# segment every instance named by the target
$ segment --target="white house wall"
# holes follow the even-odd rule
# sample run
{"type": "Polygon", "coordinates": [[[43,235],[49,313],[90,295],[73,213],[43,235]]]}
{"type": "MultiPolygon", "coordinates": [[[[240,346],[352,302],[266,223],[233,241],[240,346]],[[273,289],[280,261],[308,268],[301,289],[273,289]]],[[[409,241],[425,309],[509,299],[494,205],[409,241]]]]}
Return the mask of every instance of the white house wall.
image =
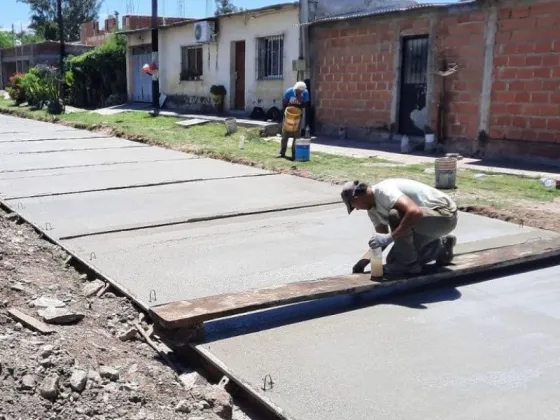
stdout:
{"type": "Polygon", "coordinates": [[[168,104],[184,108],[199,109],[210,102],[209,90],[212,85],[225,85],[227,92],[225,107],[229,110],[231,103],[231,93],[234,89],[233,80],[233,66],[232,59],[234,55],[235,41],[245,41],[245,109],[248,113],[256,106],[262,106],[265,111],[273,105],[281,107],[283,91],[295,84],[297,75],[292,69],[292,61],[299,57],[300,45],[299,12],[297,6],[286,10],[264,12],[252,18],[241,15],[220,18],[218,23],[219,31],[217,43],[203,44],[203,76],[201,81],[180,81],[181,61],[181,46],[195,46],[193,24],[183,25],[159,31],[160,91],[168,96],[168,104]],[[284,35],[283,80],[257,80],[257,38],[284,35]]]}

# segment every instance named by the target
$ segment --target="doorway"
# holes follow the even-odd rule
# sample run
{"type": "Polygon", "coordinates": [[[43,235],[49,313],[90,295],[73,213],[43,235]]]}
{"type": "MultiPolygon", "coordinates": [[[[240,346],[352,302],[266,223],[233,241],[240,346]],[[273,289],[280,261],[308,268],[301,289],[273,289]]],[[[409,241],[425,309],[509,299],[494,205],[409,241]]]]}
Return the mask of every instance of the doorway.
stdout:
{"type": "Polygon", "coordinates": [[[143,102],[152,103],[152,77],[143,73],[142,69],[145,64],[151,63],[152,59],[151,46],[138,46],[132,48],[132,56],[130,70],[132,78],[132,100],[135,102],[143,102]]]}
{"type": "Polygon", "coordinates": [[[402,42],[401,67],[400,99],[399,104],[399,133],[408,135],[419,136],[424,136],[424,127],[427,123],[426,96],[428,72],[428,36],[405,37],[402,42]]]}
{"type": "Polygon", "coordinates": [[[236,41],[234,49],[234,101],[233,105],[235,110],[245,110],[245,46],[246,48],[245,41],[236,41]]]}

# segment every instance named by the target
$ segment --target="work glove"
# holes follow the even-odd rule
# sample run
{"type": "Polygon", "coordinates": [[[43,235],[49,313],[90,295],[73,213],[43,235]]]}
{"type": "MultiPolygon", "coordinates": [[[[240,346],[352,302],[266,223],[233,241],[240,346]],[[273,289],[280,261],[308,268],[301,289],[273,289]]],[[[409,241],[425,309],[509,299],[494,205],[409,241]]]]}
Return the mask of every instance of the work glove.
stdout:
{"type": "Polygon", "coordinates": [[[383,249],[387,247],[393,243],[393,237],[389,234],[381,234],[377,233],[371,238],[369,242],[369,246],[371,249],[375,249],[379,248],[383,249]]]}

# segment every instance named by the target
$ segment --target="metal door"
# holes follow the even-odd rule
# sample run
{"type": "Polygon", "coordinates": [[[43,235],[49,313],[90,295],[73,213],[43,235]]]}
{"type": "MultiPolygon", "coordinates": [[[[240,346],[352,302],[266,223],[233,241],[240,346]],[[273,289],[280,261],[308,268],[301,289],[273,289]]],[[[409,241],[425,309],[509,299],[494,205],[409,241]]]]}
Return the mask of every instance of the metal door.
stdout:
{"type": "Polygon", "coordinates": [[[142,67],[146,64],[150,63],[152,59],[151,51],[151,47],[134,47],[132,53],[132,61],[131,65],[132,81],[132,100],[136,102],[152,102],[152,76],[142,73],[142,67]]]}
{"type": "Polygon", "coordinates": [[[428,63],[428,36],[404,38],[402,44],[401,67],[401,78],[399,112],[399,130],[401,134],[424,136],[424,132],[425,116],[428,63]]]}
{"type": "Polygon", "coordinates": [[[235,89],[234,106],[236,110],[245,110],[245,41],[235,42],[235,77],[234,81],[235,85],[235,89]]]}

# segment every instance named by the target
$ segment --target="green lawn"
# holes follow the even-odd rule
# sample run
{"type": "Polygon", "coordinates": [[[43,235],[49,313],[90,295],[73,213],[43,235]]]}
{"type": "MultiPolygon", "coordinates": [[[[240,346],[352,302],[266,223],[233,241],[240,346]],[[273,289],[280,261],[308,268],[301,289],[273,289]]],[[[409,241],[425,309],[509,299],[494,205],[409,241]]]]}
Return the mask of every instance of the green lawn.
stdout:
{"type": "MultiPolygon", "coordinates": [[[[357,179],[371,182],[388,177],[406,177],[433,185],[434,175],[426,172],[432,165],[389,166],[388,161],[374,158],[353,158],[313,152],[311,162],[293,162],[275,158],[278,151],[278,143],[259,138],[257,130],[251,129],[241,129],[232,136],[225,136],[225,127],[221,124],[209,124],[187,128],[176,125],[177,119],[170,117],[153,117],[146,113],[131,112],[108,116],[83,112],[67,114],[54,118],[43,111],[33,111],[23,107],[14,107],[11,101],[0,99],[0,112],[13,112],[23,117],[79,124],[80,128],[112,130],[117,135],[131,139],[230,161],[253,165],[267,169],[295,174],[335,183],[357,179]],[[240,136],[245,136],[245,145],[243,149],[239,148],[240,136]]],[[[458,174],[457,184],[458,188],[451,193],[461,206],[472,205],[514,209],[527,203],[532,204],[550,202],[555,198],[560,196],[560,190],[544,188],[538,180],[506,175],[488,175],[479,180],[473,178],[477,172],[462,169],[458,174]]]]}

